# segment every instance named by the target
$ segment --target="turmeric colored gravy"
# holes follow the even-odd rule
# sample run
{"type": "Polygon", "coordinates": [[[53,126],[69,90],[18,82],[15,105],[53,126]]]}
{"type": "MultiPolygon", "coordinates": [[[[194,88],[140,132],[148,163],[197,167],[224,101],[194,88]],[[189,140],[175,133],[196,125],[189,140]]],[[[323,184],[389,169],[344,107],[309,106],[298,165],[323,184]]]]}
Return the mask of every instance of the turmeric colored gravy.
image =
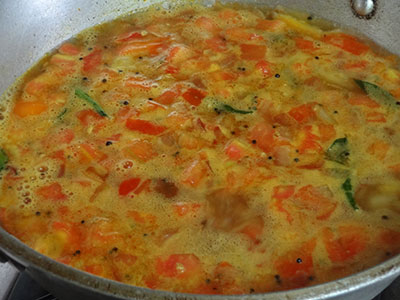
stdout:
{"type": "Polygon", "coordinates": [[[313,19],[290,13],[282,9],[271,10],[218,4],[210,8],[188,6],[169,11],[150,10],[89,29],[62,45],[22,78],[13,93],[2,100],[0,167],[1,171],[0,220],[6,230],[34,249],[56,260],[93,274],[138,286],[181,292],[216,294],[258,293],[302,287],[333,280],[363,270],[399,253],[400,243],[400,73],[396,66],[396,58],[370,49],[372,45],[337,29],[328,30],[317,27],[313,19]]]}

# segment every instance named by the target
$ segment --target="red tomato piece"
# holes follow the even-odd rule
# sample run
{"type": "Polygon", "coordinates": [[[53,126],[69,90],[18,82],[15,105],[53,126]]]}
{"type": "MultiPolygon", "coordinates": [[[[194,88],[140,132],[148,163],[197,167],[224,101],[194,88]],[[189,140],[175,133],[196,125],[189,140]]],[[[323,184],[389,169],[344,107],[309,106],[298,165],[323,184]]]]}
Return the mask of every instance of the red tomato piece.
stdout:
{"type": "Polygon", "coordinates": [[[128,194],[136,189],[139,185],[141,180],[138,178],[133,178],[123,181],[119,186],[119,195],[124,196],[128,195],[128,194]]]}
{"type": "Polygon", "coordinates": [[[100,49],[96,49],[88,55],[83,58],[83,71],[86,72],[90,72],[95,70],[102,62],[102,52],[100,49]]]}
{"type": "Polygon", "coordinates": [[[359,226],[352,226],[348,225],[339,227],[336,238],[335,235],[330,229],[326,228],[323,233],[323,240],[329,257],[332,262],[343,262],[348,261],[352,259],[365,249],[367,244],[368,236],[365,229],[359,226]]]}
{"type": "Polygon", "coordinates": [[[198,186],[206,175],[207,175],[207,169],[203,162],[199,160],[195,160],[183,171],[181,180],[183,184],[188,185],[194,187],[198,186]]]}
{"type": "Polygon", "coordinates": [[[202,16],[195,21],[195,24],[199,27],[211,33],[216,33],[220,32],[220,29],[218,25],[210,18],[209,18],[202,16]]]}
{"type": "Polygon", "coordinates": [[[186,101],[195,106],[197,106],[201,104],[202,99],[204,99],[206,95],[206,93],[200,90],[193,88],[189,88],[182,96],[186,101]]]}
{"type": "Polygon", "coordinates": [[[128,217],[132,218],[134,221],[138,223],[152,225],[156,223],[156,216],[155,216],[151,214],[137,211],[128,211],[127,213],[128,217]]]}
{"type": "Polygon", "coordinates": [[[256,69],[257,67],[265,77],[269,77],[273,76],[271,66],[271,64],[264,60],[260,60],[256,65],[256,69]]]}
{"type": "Polygon", "coordinates": [[[227,45],[225,41],[222,38],[218,37],[214,37],[205,41],[207,46],[212,50],[216,52],[223,52],[227,50],[227,45]]]}
{"type": "Polygon", "coordinates": [[[268,48],[264,45],[243,44],[240,45],[241,53],[241,58],[245,60],[255,60],[257,61],[262,60],[266,57],[265,56],[267,49],[268,48]]]}
{"type": "Polygon", "coordinates": [[[136,32],[133,32],[125,33],[119,36],[116,40],[116,42],[120,43],[122,42],[126,42],[138,39],[142,39],[143,37],[144,36],[140,33],[135,31],[136,32]]]}
{"type": "Polygon", "coordinates": [[[315,153],[315,152],[319,153],[323,151],[323,150],[322,146],[318,143],[319,137],[313,134],[312,131],[312,127],[310,126],[305,126],[301,132],[300,133],[301,138],[302,136],[301,143],[298,148],[300,154],[304,154],[306,152],[311,152],[315,153]]]}
{"type": "Polygon", "coordinates": [[[147,161],[157,156],[158,154],[154,149],[153,145],[151,142],[144,140],[138,139],[134,139],[127,147],[123,149],[123,153],[130,157],[133,156],[134,159],[138,159],[140,160],[147,161]]]}
{"type": "Polygon", "coordinates": [[[183,279],[181,278],[186,278],[197,275],[202,272],[202,267],[201,262],[198,257],[193,254],[171,254],[165,261],[158,257],[156,264],[156,270],[158,274],[165,277],[178,278],[183,279]]]}
{"type": "Polygon", "coordinates": [[[179,96],[178,93],[175,92],[171,90],[168,90],[156,98],[155,97],[155,101],[156,101],[159,103],[166,105],[172,104],[177,98],[179,96]]]}
{"type": "Polygon", "coordinates": [[[372,123],[386,123],[386,121],[385,114],[378,112],[371,112],[366,114],[366,121],[372,123]]]}
{"type": "Polygon", "coordinates": [[[295,38],[296,47],[301,50],[302,50],[306,52],[311,52],[317,50],[313,41],[304,39],[302,38],[295,38]]]}
{"type": "Polygon", "coordinates": [[[50,185],[41,187],[36,190],[36,194],[46,199],[52,200],[55,201],[59,201],[66,200],[67,196],[62,192],[62,188],[60,184],[56,182],[51,184],[50,185]]]}
{"type": "Polygon", "coordinates": [[[360,105],[365,106],[371,108],[377,108],[381,106],[376,102],[366,95],[356,94],[358,95],[354,95],[348,99],[348,102],[352,105],[360,105]]]}
{"type": "Polygon", "coordinates": [[[80,111],[77,114],[77,118],[78,118],[82,125],[87,126],[92,122],[90,121],[94,121],[103,119],[103,117],[101,116],[92,109],[88,109],[80,111]]]}
{"type": "Polygon", "coordinates": [[[244,153],[243,149],[240,146],[233,142],[230,142],[225,148],[225,153],[231,160],[235,160],[235,161],[240,159],[243,157],[244,153]]]}
{"type": "Polygon", "coordinates": [[[344,50],[355,55],[359,55],[364,54],[369,50],[369,47],[361,42],[355,37],[347,34],[341,33],[330,33],[332,34],[327,34],[323,39],[324,42],[331,44],[344,50]]]}
{"type": "Polygon", "coordinates": [[[74,55],[78,55],[80,53],[80,49],[75,45],[70,43],[64,43],[59,49],[58,51],[62,54],[76,56],[74,55]]]}
{"type": "Polygon", "coordinates": [[[286,214],[286,218],[289,223],[292,223],[293,219],[293,218],[289,212],[283,206],[283,200],[285,200],[293,196],[293,195],[295,191],[295,186],[292,185],[286,186],[281,185],[279,186],[274,187],[272,197],[276,199],[275,205],[278,210],[278,211],[282,212],[286,214]]]}
{"type": "Polygon", "coordinates": [[[263,217],[258,216],[251,220],[240,232],[248,237],[251,241],[255,243],[259,243],[259,239],[263,232],[264,228],[264,222],[262,218],[263,217]]]}
{"type": "Polygon", "coordinates": [[[258,147],[266,153],[271,152],[274,146],[274,131],[271,125],[270,125],[266,123],[259,123],[252,128],[249,135],[249,139],[251,140],[255,140],[256,142],[256,146],[258,147]]]}
{"type": "Polygon", "coordinates": [[[313,111],[314,104],[312,103],[307,103],[294,108],[289,111],[288,114],[298,122],[301,123],[306,123],[312,120],[316,116],[314,110],[313,111]]]}
{"type": "Polygon", "coordinates": [[[290,251],[284,255],[278,258],[275,262],[275,267],[279,274],[282,281],[282,284],[289,288],[297,288],[305,286],[310,282],[309,278],[314,272],[314,267],[312,254],[315,248],[316,244],[316,240],[312,239],[304,244],[301,248],[296,250],[290,251]]]}
{"type": "Polygon", "coordinates": [[[319,124],[318,127],[319,131],[319,135],[322,142],[325,142],[333,139],[336,135],[336,131],[333,125],[327,124],[319,124]]]}
{"type": "Polygon", "coordinates": [[[149,121],[136,119],[128,119],[126,122],[126,126],[129,130],[136,131],[146,134],[153,135],[158,135],[164,132],[167,129],[163,126],[159,125],[153,123],[149,121]]]}
{"type": "Polygon", "coordinates": [[[175,74],[179,73],[179,69],[175,67],[171,66],[168,66],[165,71],[165,73],[170,74],[175,74]]]}
{"type": "Polygon", "coordinates": [[[299,189],[295,194],[293,198],[293,201],[299,209],[304,209],[312,212],[316,214],[316,219],[321,220],[325,220],[329,218],[336,208],[336,204],[330,197],[330,195],[321,188],[317,188],[310,185],[308,185],[299,189]]]}

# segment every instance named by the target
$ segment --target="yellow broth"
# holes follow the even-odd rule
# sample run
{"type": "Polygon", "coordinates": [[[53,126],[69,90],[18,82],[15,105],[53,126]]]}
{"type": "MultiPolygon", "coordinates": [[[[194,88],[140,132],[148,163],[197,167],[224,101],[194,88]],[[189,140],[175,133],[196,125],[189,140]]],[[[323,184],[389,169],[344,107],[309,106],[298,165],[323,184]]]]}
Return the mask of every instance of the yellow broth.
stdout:
{"type": "Polygon", "coordinates": [[[153,9],[88,29],[47,56],[21,78],[12,95],[4,96],[1,112],[1,153],[0,222],[6,230],[34,249],[58,261],[97,275],[137,286],[181,292],[213,294],[246,294],[298,288],[337,279],[365,269],[397,254],[400,249],[400,131],[400,73],[396,66],[396,57],[374,51],[369,43],[334,28],[316,26],[314,21],[296,16],[282,9],[262,10],[258,8],[217,4],[209,9],[190,5],[169,11],[153,9]]]}

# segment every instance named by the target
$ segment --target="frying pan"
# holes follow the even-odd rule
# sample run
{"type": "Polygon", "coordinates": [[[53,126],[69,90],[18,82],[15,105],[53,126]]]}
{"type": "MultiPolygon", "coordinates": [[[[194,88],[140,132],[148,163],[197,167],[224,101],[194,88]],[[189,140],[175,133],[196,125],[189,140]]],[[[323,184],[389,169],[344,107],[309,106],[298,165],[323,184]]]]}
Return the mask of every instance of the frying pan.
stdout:
{"type": "MultiPolygon", "coordinates": [[[[368,300],[374,297],[400,275],[400,255],[367,270],[342,279],[301,289],[272,293],[238,296],[194,295],[153,290],[128,285],[95,276],[59,263],[34,251],[0,228],[0,260],[7,261],[26,271],[46,289],[61,300],[80,299],[90,300],[99,299],[104,300],[137,299],[214,299],[251,299],[255,300],[268,299],[323,299],[368,300]]],[[[6,90],[9,85],[38,59],[65,40],[87,27],[115,18],[119,15],[139,10],[160,1],[166,9],[177,1],[149,0],[145,1],[121,0],[0,0],[0,93],[6,90]]],[[[238,2],[273,6],[280,5],[310,13],[332,21],[354,30],[373,40],[379,45],[395,54],[400,55],[400,0],[395,0],[247,0],[238,2]]],[[[202,4],[209,5],[214,1],[202,0],[202,4]]]]}

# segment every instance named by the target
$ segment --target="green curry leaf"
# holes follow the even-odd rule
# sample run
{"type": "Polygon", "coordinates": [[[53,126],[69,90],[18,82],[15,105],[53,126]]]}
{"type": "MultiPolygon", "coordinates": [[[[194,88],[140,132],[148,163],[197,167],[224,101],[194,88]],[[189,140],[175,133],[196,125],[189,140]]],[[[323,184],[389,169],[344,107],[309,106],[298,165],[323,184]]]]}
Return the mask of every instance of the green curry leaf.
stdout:
{"type": "Polygon", "coordinates": [[[248,110],[243,110],[237,109],[227,104],[222,103],[222,104],[219,105],[214,109],[218,112],[224,111],[227,112],[241,114],[250,114],[254,112],[252,110],[246,111],[248,110]]]}
{"type": "Polygon", "coordinates": [[[0,148],[0,171],[2,171],[5,167],[9,160],[7,155],[4,150],[0,148]]]}
{"type": "Polygon", "coordinates": [[[382,88],[372,83],[365,81],[357,79],[354,79],[355,83],[371,98],[381,103],[392,107],[396,106],[397,99],[390,93],[382,88]]]}
{"type": "Polygon", "coordinates": [[[108,117],[107,113],[103,110],[99,104],[94,100],[86,93],[83,91],[79,89],[75,89],[75,95],[80,98],[84,100],[91,105],[96,112],[101,116],[104,117],[108,117]]]}
{"type": "Polygon", "coordinates": [[[345,193],[347,200],[354,210],[358,210],[359,209],[354,198],[353,193],[353,189],[350,178],[347,178],[345,182],[342,184],[342,188],[345,193]]]}
{"type": "Polygon", "coordinates": [[[348,141],[346,137],[342,138],[340,138],[335,140],[325,153],[326,160],[330,160],[339,163],[343,165],[347,165],[348,164],[349,156],[348,158],[349,152],[348,141]]]}

